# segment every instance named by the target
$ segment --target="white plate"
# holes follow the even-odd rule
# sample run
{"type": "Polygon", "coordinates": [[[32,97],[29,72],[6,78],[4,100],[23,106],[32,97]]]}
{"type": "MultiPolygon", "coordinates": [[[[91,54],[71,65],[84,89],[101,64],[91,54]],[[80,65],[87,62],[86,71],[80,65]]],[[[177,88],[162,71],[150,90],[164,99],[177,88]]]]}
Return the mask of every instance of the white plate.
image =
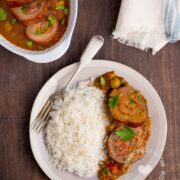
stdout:
{"type": "MultiPolygon", "coordinates": [[[[106,72],[114,70],[117,74],[123,77],[135,88],[142,92],[146,99],[147,99],[148,105],[149,114],[151,118],[152,122],[152,130],[150,140],[148,145],[146,154],[143,159],[140,160],[135,163],[128,173],[120,178],[122,180],[140,180],[145,179],[153,169],[159,161],[164,149],[166,139],[167,131],[167,123],[165,111],[162,103],[157,93],[150,83],[140,74],[134,70],[124,65],[117,63],[109,61],[101,60],[93,60],[90,64],[81,71],[78,76],[74,83],[75,84],[79,81],[86,80],[92,77],[96,77],[106,72]]],[[[30,130],[30,137],[31,147],[35,158],[37,162],[46,175],[51,179],[56,180],[80,180],[84,179],[70,173],[58,171],[49,161],[49,156],[46,150],[44,143],[42,134],[36,134],[34,131],[30,130]]],[[[31,124],[46,101],[50,95],[58,90],[63,88],[68,80],[76,69],[77,67],[77,63],[69,66],[59,71],[51,78],[47,82],[40,91],[34,103],[31,114],[30,123],[31,124]]],[[[98,177],[91,177],[93,178],[88,178],[88,180],[94,180],[98,177]]]]}

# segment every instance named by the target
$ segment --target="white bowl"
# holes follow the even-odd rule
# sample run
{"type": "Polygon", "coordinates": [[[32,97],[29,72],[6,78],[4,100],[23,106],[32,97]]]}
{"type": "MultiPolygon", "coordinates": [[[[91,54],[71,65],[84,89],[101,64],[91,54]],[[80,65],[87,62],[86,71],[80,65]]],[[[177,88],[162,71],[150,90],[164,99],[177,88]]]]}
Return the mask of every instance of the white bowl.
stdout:
{"type": "Polygon", "coordinates": [[[70,14],[69,19],[68,26],[65,33],[59,42],[58,42],[53,46],[45,50],[41,51],[32,51],[24,49],[15,45],[9,41],[5,39],[1,34],[0,37],[0,45],[1,45],[10,51],[21,56],[22,56],[28,60],[38,63],[46,63],[51,62],[59,58],[64,55],[64,54],[67,50],[70,44],[72,36],[76,21],[77,17],[78,5],[78,1],[76,0],[70,0],[70,14]]]}
{"type": "MultiPolygon", "coordinates": [[[[141,180],[146,178],[154,168],[160,159],[165,145],[167,132],[167,123],[165,111],[162,103],[159,96],[155,90],[149,82],[140,74],[134,70],[122,64],[109,61],[98,60],[94,60],[80,72],[74,83],[75,84],[80,81],[86,80],[92,77],[96,77],[103,73],[114,70],[119,75],[125,78],[133,87],[142,92],[147,100],[148,104],[148,109],[152,122],[152,129],[151,133],[150,140],[147,147],[147,151],[144,157],[140,160],[135,163],[128,173],[121,177],[120,176],[120,180],[141,180]]],[[[37,162],[41,168],[50,179],[55,180],[80,180],[84,179],[70,173],[58,171],[49,161],[50,158],[44,144],[43,137],[43,133],[37,134],[33,130],[29,129],[30,137],[30,141],[33,154],[37,162]]],[[[65,86],[69,79],[77,68],[77,63],[69,66],[59,71],[51,78],[47,82],[40,91],[34,103],[31,114],[30,120],[30,124],[32,123],[46,101],[47,101],[48,97],[65,86]]],[[[88,180],[96,180],[98,177],[91,177],[93,178],[88,178],[88,180]]]]}

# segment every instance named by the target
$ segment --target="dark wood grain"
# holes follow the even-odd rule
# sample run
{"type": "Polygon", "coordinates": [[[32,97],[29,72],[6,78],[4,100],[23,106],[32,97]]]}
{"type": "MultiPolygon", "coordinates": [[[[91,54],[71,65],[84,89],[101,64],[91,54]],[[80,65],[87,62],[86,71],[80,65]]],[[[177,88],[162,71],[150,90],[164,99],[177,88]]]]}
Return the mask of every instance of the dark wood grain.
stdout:
{"type": "Polygon", "coordinates": [[[0,180],[43,180],[48,179],[38,166],[32,155],[30,147],[28,130],[30,111],[34,100],[39,90],[46,81],[56,72],[60,69],[78,60],[91,36],[95,34],[101,34],[105,39],[105,44],[101,51],[97,54],[96,58],[105,59],[120,62],[129,66],[143,74],[153,85],[159,94],[164,104],[167,113],[168,125],[168,132],[167,141],[162,161],[156,167],[146,180],[157,180],[162,178],[161,174],[165,171],[165,180],[180,180],[180,120],[180,112],[179,108],[180,96],[180,43],[173,44],[169,44],[153,57],[150,52],[146,53],[131,47],[127,47],[118,43],[111,38],[111,33],[115,25],[120,5],[120,1],[116,0],[79,0],[79,7],[78,18],[71,45],[66,54],[61,58],[54,62],[46,64],[37,64],[29,62],[18,56],[11,53],[2,47],[0,47],[0,180]],[[163,165],[163,160],[165,163],[165,168],[163,165]]]}

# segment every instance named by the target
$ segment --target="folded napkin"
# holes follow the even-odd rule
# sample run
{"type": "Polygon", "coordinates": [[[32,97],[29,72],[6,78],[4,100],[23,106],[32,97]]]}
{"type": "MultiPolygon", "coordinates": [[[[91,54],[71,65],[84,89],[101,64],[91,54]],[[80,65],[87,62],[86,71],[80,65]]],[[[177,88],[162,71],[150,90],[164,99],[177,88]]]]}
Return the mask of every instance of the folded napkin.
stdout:
{"type": "Polygon", "coordinates": [[[142,50],[147,50],[151,48],[154,55],[158,51],[169,42],[175,42],[180,39],[180,0],[122,0],[120,11],[118,19],[115,30],[113,33],[113,37],[121,43],[138,48],[142,50]]]}

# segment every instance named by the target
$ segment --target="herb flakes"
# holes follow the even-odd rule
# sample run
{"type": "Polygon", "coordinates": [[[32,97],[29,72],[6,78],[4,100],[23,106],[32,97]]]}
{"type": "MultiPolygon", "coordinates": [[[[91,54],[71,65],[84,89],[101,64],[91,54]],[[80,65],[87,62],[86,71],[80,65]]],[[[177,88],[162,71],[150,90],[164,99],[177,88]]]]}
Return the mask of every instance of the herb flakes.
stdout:
{"type": "Polygon", "coordinates": [[[126,126],[125,125],[124,129],[116,131],[115,134],[116,136],[121,138],[125,141],[128,141],[136,135],[136,131],[135,133],[130,127],[126,126]]]}
{"type": "Polygon", "coordinates": [[[110,108],[111,109],[115,108],[119,103],[119,96],[113,96],[109,98],[109,102],[108,105],[110,108]]]}
{"type": "Polygon", "coordinates": [[[5,21],[7,17],[7,13],[4,9],[0,8],[0,21],[5,21]]]}
{"type": "Polygon", "coordinates": [[[101,85],[105,85],[106,84],[106,80],[102,75],[100,78],[100,83],[101,85]]]}

